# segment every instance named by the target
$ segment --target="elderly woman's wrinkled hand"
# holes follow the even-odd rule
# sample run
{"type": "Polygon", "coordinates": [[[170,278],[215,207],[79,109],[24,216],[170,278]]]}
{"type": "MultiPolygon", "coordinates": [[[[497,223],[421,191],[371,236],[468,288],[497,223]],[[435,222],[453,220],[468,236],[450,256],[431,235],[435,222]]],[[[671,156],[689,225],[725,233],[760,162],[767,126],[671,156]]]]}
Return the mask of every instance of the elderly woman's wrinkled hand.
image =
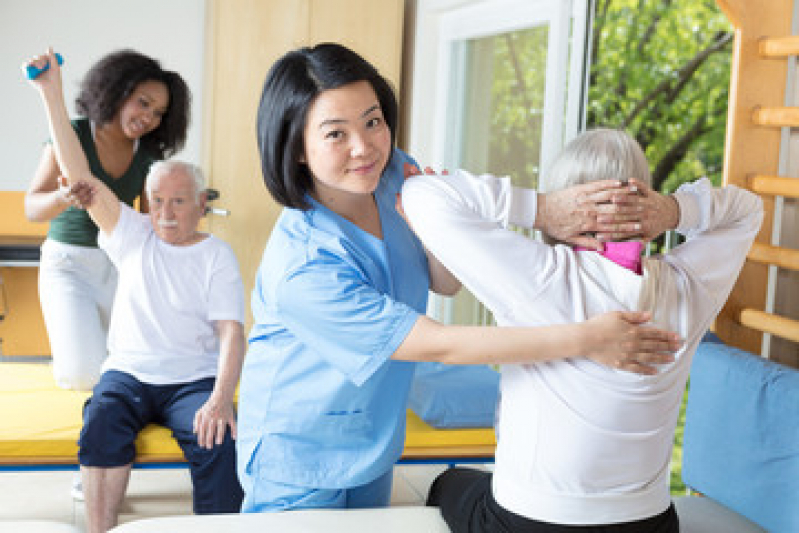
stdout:
{"type": "Polygon", "coordinates": [[[606,236],[611,235],[618,239],[635,237],[642,232],[641,219],[643,207],[627,198],[637,193],[627,183],[617,180],[606,180],[579,185],[558,191],[539,195],[536,228],[554,239],[577,246],[602,250],[602,240],[609,240],[606,236]]]}
{"type": "MultiPolygon", "coordinates": [[[[638,237],[645,241],[651,240],[664,232],[676,228],[680,217],[679,205],[673,196],[658,193],[645,184],[635,179],[631,179],[629,183],[631,188],[636,190],[636,194],[631,194],[618,198],[619,202],[635,206],[640,215],[640,228],[638,237]]],[[[606,236],[600,234],[598,238],[612,239],[611,235],[606,236]]]]}

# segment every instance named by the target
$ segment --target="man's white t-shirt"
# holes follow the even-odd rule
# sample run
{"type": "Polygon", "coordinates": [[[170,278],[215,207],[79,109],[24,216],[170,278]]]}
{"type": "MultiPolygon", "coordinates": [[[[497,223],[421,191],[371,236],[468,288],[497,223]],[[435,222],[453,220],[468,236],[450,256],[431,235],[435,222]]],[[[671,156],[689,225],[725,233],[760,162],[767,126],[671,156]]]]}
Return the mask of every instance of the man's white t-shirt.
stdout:
{"type": "Polygon", "coordinates": [[[183,383],[216,376],[219,353],[219,344],[214,322],[220,320],[244,321],[243,287],[236,258],[231,248],[224,242],[212,235],[197,243],[185,246],[173,246],[158,238],[147,215],[138,213],[126,205],[121,204],[120,218],[111,236],[100,232],[98,241],[119,271],[119,281],[109,328],[109,356],[102,371],[116,370],[128,373],[145,383],[160,385],[183,383]]]}

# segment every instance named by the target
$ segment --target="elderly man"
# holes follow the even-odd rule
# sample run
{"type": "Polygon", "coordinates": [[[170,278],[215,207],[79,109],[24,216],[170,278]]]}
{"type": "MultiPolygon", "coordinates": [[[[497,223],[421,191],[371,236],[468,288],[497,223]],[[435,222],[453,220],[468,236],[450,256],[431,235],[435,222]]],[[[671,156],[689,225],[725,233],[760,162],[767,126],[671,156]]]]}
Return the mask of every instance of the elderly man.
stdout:
{"type": "Polygon", "coordinates": [[[235,426],[234,395],[244,355],[242,283],[234,253],[224,242],[197,229],[205,208],[203,177],[199,169],[187,163],[163,162],[153,164],[146,183],[150,215],[141,215],[124,204],[91,172],[66,113],[59,69],[51,53],[31,62],[42,67],[47,60],[53,68],[32,82],[44,100],[58,162],[70,185],[80,183],[91,190],[88,212],[100,229],[99,243],[119,270],[119,283],[109,329],[109,354],[101,377],[85,407],[79,449],[89,533],[106,531],[115,525],[135,455],[135,439],[144,426],[154,421],[170,428],[189,462],[194,489],[195,513],[238,512],[243,495],[235,473],[235,426]]]}

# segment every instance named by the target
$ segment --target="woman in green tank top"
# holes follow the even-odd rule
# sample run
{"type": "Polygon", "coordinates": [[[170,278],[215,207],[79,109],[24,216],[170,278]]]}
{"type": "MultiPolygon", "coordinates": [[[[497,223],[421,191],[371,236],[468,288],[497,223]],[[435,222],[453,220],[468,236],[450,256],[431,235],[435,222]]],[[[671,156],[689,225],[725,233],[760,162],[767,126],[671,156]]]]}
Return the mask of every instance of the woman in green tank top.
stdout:
{"type": "MultiPolygon", "coordinates": [[[[91,190],[84,186],[68,187],[61,184],[61,175],[52,146],[48,143],[45,147],[34,177],[25,197],[25,215],[32,221],[50,223],[47,239],[42,247],[39,283],[40,299],[51,347],[55,379],[62,388],[89,390],[98,379],[106,356],[106,330],[116,284],[116,269],[97,245],[97,228],[81,207],[91,201],[91,190]]],[[[158,61],[131,50],[120,50],[104,57],[88,71],[82,82],[76,104],[79,117],[73,123],[94,175],[107,184],[121,200],[132,206],[137,198],[142,212],[147,210],[144,182],[151,163],[170,156],[184,146],[189,118],[190,91],[180,75],[163,69],[158,61]]]]}

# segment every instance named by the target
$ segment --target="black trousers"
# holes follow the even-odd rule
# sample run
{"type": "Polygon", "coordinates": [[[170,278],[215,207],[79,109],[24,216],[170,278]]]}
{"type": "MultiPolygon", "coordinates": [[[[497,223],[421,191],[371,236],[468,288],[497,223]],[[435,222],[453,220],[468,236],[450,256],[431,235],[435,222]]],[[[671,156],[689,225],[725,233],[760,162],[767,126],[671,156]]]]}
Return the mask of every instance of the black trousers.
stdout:
{"type": "Polygon", "coordinates": [[[618,524],[578,526],[572,525],[560,525],[532,520],[509,511],[500,506],[493,497],[491,487],[491,473],[467,468],[451,468],[438,476],[432,485],[426,505],[439,507],[443,517],[453,533],[679,533],[679,520],[673,505],[659,515],[638,521],[618,524]]]}

